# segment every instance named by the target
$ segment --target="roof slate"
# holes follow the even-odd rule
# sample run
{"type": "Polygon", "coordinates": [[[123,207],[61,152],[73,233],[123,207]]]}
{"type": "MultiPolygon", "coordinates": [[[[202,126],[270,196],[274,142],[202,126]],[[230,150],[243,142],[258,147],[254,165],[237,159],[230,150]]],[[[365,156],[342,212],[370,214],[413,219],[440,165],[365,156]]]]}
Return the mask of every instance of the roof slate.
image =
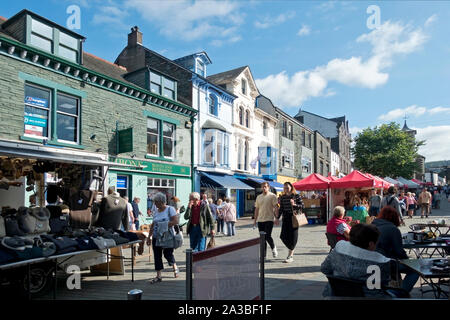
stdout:
{"type": "Polygon", "coordinates": [[[226,84],[231,82],[249,66],[244,66],[235,69],[220,73],[213,75],[207,77],[207,80],[217,85],[221,85],[226,84]]]}

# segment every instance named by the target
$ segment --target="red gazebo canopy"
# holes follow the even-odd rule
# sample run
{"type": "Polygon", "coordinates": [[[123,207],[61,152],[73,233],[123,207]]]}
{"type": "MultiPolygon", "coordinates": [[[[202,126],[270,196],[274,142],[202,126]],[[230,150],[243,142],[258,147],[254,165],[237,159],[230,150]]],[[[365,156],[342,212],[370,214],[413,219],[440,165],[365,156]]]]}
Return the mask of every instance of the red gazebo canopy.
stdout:
{"type": "Polygon", "coordinates": [[[378,183],[380,189],[381,182],[376,180],[374,177],[370,177],[364,174],[357,170],[354,170],[349,174],[344,177],[339,179],[335,181],[330,182],[330,187],[334,189],[341,188],[361,188],[368,187],[366,188],[376,187],[377,183],[378,183]]]}
{"type": "Polygon", "coordinates": [[[363,173],[367,176],[375,181],[374,187],[377,188],[382,188],[387,189],[389,186],[389,184],[380,178],[372,175],[368,173],[363,173]]]}
{"type": "Polygon", "coordinates": [[[420,185],[424,185],[425,183],[419,180],[415,179],[411,179],[412,181],[420,185]]]}
{"type": "Polygon", "coordinates": [[[294,183],[293,185],[296,190],[325,190],[328,188],[330,181],[325,177],[319,174],[314,173],[301,180],[294,183]]]}

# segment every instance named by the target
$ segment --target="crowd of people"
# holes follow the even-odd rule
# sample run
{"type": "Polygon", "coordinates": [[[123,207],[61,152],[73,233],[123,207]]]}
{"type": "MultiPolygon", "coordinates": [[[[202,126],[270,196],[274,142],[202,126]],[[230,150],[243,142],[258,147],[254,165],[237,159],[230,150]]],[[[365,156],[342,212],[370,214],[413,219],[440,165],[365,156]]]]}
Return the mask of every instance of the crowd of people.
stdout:
{"type": "MultiPolygon", "coordinates": [[[[326,232],[335,236],[336,243],[330,244],[335,246],[320,268],[324,274],[343,277],[355,280],[367,280],[367,270],[363,268],[368,264],[377,264],[382,272],[382,281],[386,282],[392,274],[392,270],[405,275],[401,282],[401,288],[409,294],[419,278],[419,273],[413,272],[397,262],[401,259],[409,259],[403,247],[402,237],[399,227],[402,223],[404,216],[412,217],[418,205],[423,219],[430,214],[434,199],[441,200],[441,196],[447,198],[446,189],[438,190],[432,195],[425,187],[419,194],[398,192],[395,187],[390,187],[387,195],[383,198],[373,189],[368,200],[369,216],[375,218],[368,223],[351,224],[346,215],[346,208],[339,206],[334,208],[333,216],[328,223],[326,232]]],[[[365,292],[368,295],[387,295],[386,290],[365,292]]],[[[332,295],[331,288],[327,287],[323,295],[332,295]]],[[[355,210],[356,205],[362,205],[356,199],[354,208],[350,204],[348,208],[355,210]]]]}
{"type": "MultiPolygon", "coordinates": [[[[403,222],[403,217],[412,217],[418,206],[422,217],[430,215],[434,199],[440,199],[438,193],[433,194],[425,188],[419,194],[399,192],[392,186],[383,198],[374,188],[365,198],[360,194],[347,194],[343,206],[335,206],[333,216],[327,224],[326,233],[335,235],[337,243],[320,267],[324,274],[344,277],[364,281],[368,276],[365,266],[377,264],[382,272],[382,284],[387,285],[388,280],[392,279],[392,266],[394,261],[396,273],[405,274],[400,286],[404,292],[410,292],[419,278],[418,274],[407,269],[397,262],[408,257],[402,245],[402,238],[399,227],[403,222]],[[365,211],[368,217],[373,218],[366,221],[352,222],[346,215],[346,211],[365,211]]],[[[159,193],[153,195],[151,213],[153,217],[150,234],[153,238],[152,244],[155,257],[156,277],[151,280],[152,283],[160,282],[163,265],[163,256],[173,268],[174,276],[178,277],[179,271],[173,253],[175,249],[158,247],[156,239],[161,236],[161,227],[165,230],[178,226],[180,214],[184,212],[184,217],[187,222],[186,232],[189,236],[189,245],[193,252],[205,251],[208,236],[214,238],[217,233],[231,237],[236,235],[235,225],[237,218],[235,205],[226,197],[214,201],[204,193],[192,192],[189,196],[189,202],[186,209],[180,205],[180,200],[173,196],[168,202],[165,194],[159,193]]],[[[284,263],[291,263],[294,259],[294,252],[298,239],[298,227],[294,228],[292,222],[293,215],[303,211],[304,206],[301,197],[295,190],[291,183],[285,183],[283,192],[279,197],[270,191],[270,185],[266,182],[261,185],[262,193],[256,198],[253,228],[266,233],[265,256],[269,245],[275,259],[279,254],[272,235],[273,227],[281,224],[280,239],[289,251],[284,263]]],[[[130,228],[139,228],[138,219],[142,213],[138,211],[139,198],[135,198],[128,208],[130,216],[130,228]]],[[[376,291],[367,292],[368,295],[387,295],[386,290],[376,291]]],[[[442,188],[442,193],[445,199],[450,188],[442,188]]],[[[323,295],[333,294],[331,289],[328,285],[323,295]]]]}

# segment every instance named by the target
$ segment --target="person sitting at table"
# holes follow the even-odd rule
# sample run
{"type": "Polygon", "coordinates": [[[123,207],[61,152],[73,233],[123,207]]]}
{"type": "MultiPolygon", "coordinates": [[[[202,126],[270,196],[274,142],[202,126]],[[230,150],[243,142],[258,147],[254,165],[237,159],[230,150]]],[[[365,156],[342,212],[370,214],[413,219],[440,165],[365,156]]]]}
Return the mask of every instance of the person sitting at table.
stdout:
{"type": "Polygon", "coordinates": [[[354,206],[353,205],[353,210],[347,210],[347,216],[352,217],[353,220],[355,224],[360,222],[364,223],[369,215],[366,208],[365,207],[361,205],[361,201],[359,197],[355,197],[354,206]]]}
{"type": "MultiPolygon", "coordinates": [[[[375,251],[376,245],[380,234],[378,230],[375,226],[361,223],[352,227],[349,236],[350,241],[339,241],[321,265],[321,272],[327,275],[339,277],[366,282],[370,275],[367,271],[369,267],[377,265],[380,269],[381,285],[385,287],[389,283],[390,277],[390,259],[375,251]]],[[[366,286],[362,286],[365,297],[380,298],[385,298],[389,296],[381,289],[370,289],[366,286]]],[[[328,283],[322,295],[327,296],[334,295],[328,283]]]]}
{"type": "Polygon", "coordinates": [[[347,223],[345,218],[344,220],[345,211],[344,207],[340,206],[336,206],[333,212],[333,216],[330,220],[327,225],[326,232],[332,234],[336,235],[337,240],[338,242],[342,240],[348,241],[349,239],[349,235],[351,228],[347,223]]]}
{"type": "MultiPolygon", "coordinates": [[[[394,260],[403,259],[408,259],[408,256],[403,248],[402,237],[400,230],[398,228],[400,225],[400,220],[397,212],[392,206],[386,206],[381,211],[373,222],[380,232],[380,236],[377,245],[376,250],[385,256],[394,260]]],[[[414,272],[401,264],[398,264],[398,272],[406,274],[406,275],[402,282],[402,288],[410,293],[419,278],[419,274],[414,272]]]]}

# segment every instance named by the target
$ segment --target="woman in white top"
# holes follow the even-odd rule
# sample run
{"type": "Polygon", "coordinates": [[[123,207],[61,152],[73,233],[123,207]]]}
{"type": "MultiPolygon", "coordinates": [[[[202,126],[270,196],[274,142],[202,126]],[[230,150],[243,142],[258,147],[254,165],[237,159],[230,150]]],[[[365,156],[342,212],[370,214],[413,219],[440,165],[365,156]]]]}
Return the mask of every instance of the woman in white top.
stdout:
{"type": "Polygon", "coordinates": [[[150,236],[152,236],[152,245],[154,254],[155,268],[157,275],[155,278],[151,279],[150,283],[162,282],[161,272],[164,268],[162,258],[163,254],[166,259],[173,267],[174,277],[178,279],[179,271],[173,254],[174,250],[173,248],[163,248],[156,245],[158,237],[161,237],[159,228],[164,228],[162,227],[171,228],[178,224],[178,216],[174,208],[166,205],[166,196],[162,193],[157,193],[153,199],[154,203],[153,220],[150,229],[150,236]]]}

